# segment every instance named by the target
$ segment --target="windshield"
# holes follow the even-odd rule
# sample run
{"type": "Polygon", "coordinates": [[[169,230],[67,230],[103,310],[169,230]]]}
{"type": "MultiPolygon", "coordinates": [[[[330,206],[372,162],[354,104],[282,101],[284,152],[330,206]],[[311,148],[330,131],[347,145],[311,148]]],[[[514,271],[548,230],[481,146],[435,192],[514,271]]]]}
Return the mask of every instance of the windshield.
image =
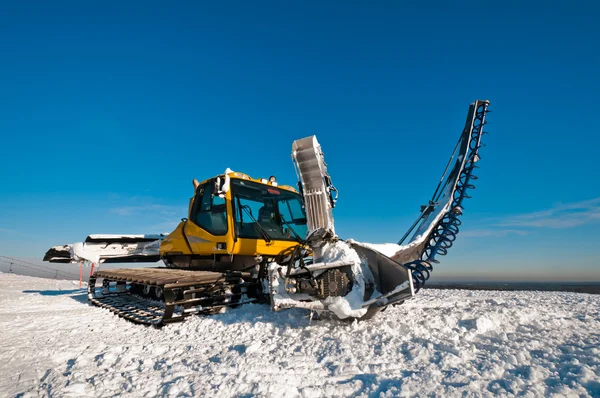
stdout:
{"type": "Polygon", "coordinates": [[[243,238],[264,239],[261,229],[267,233],[269,238],[279,240],[290,240],[297,241],[306,237],[307,231],[307,221],[300,195],[296,193],[246,180],[232,179],[231,184],[237,236],[243,238]],[[258,224],[261,228],[256,227],[255,219],[258,224]]]}

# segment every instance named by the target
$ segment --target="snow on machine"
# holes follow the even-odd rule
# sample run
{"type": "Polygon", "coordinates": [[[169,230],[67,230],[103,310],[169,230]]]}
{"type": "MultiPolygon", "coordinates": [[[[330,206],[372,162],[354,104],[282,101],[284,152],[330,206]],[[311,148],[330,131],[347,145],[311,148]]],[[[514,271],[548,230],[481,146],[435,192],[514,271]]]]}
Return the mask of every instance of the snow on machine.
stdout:
{"type": "Polygon", "coordinates": [[[389,305],[400,304],[418,292],[430,275],[438,256],[445,255],[459,232],[462,203],[473,185],[489,101],[478,100],[470,105],[465,126],[431,200],[421,208],[421,214],[398,243],[379,245],[340,239],[335,232],[333,212],[337,199],[337,192],[328,173],[323,152],[315,136],[293,141],[292,158],[299,179],[297,188],[278,184],[274,178],[254,179],[245,174],[227,169],[223,174],[201,182],[193,180],[195,193],[189,204],[188,216],[170,234],[148,235],[90,235],[84,242],[52,247],[43,259],[52,262],[89,262],[94,264],[163,261],[166,267],[96,270],[88,283],[88,298],[92,304],[106,308],[133,322],[158,326],[183,320],[191,314],[210,314],[248,302],[269,302],[274,311],[290,308],[303,308],[313,311],[330,313],[341,319],[368,319],[389,305]]]}

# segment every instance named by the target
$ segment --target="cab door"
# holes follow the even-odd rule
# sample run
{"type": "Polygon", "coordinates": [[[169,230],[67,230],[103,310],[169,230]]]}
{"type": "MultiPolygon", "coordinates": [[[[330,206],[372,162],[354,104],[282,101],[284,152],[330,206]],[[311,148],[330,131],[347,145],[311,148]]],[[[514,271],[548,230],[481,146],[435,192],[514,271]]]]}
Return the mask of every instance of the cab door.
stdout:
{"type": "Polygon", "coordinates": [[[184,233],[194,254],[207,256],[215,254],[227,253],[227,246],[229,227],[227,212],[227,204],[226,199],[216,194],[215,183],[214,179],[200,185],[197,189],[195,199],[190,214],[189,220],[184,229],[184,233]]]}

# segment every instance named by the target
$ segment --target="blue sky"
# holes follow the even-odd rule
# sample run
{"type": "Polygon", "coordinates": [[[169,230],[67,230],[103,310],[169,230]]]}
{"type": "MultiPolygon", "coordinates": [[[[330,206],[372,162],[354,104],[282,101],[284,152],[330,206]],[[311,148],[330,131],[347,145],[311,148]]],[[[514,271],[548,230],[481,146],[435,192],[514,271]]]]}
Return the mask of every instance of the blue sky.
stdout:
{"type": "Polygon", "coordinates": [[[49,246],[81,240],[89,233],[144,233],[169,231],[186,212],[192,178],[207,178],[229,167],[258,177],[276,174],[281,182],[296,182],[290,156],[292,140],[316,134],[323,147],[333,180],[341,194],[335,213],[337,230],[341,237],[374,242],[397,241],[417,215],[419,205],[428,201],[463,125],[469,102],[488,98],[492,103],[477,189],[466,206],[458,241],[434,273],[436,278],[600,280],[600,255],[595,247],[600,223],[600,185],[598,173],[600,64],[598,6],[592,2],[505,4],[428,2],[425,6],[398,2],[224,2],[199,3],[59,1],[55,2],[3,2],[0,14],[0,130],[2,134],[0,201],[0,255],[40,258],[49,246]]]}

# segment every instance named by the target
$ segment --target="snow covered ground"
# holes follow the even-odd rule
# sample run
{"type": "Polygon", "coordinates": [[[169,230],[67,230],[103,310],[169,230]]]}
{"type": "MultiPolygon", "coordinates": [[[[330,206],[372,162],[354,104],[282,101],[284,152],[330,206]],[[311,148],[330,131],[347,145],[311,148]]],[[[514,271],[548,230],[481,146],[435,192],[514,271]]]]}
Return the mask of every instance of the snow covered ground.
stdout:
{"type": "Polygon", "coordinates": [[[390,308],[370,321],[355,323],[326,320],[310,321],[303,310],[293,310],[271,313],[268,306],[252,304],[211,317],[193,317],[183,324],[170,325],[160,330],[131,324],[102,309],[87,305],[85,293],[73,282],[0,274],[0,396],[111,396],[122,393],[127,396],[271,396],[275,397],[366,396],[494,396],[499,395],[600,397],[600,295],[553,292],[511,292],[448,290],[424,290],[404,305],[390,308]]]}

